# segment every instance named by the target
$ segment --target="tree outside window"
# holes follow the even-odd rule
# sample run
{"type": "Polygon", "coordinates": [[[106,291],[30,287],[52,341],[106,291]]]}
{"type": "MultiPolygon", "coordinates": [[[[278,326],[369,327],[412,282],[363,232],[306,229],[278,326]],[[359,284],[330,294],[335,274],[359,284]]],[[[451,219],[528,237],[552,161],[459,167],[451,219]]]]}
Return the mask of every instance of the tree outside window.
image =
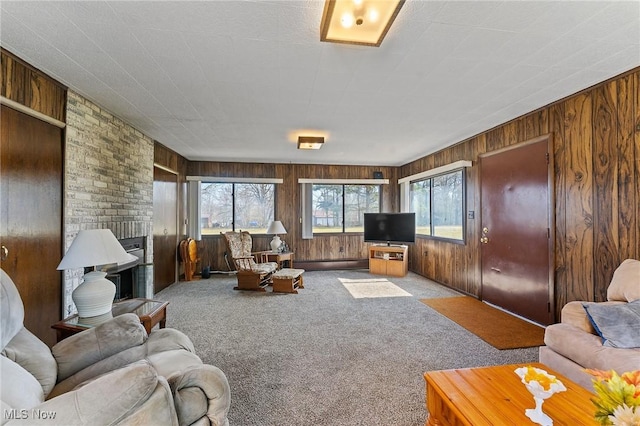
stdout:
{"type": "Polygon", "coordinates": [[[453,240],[464,240],[464,174],[462,170],[411,183],[410,188],[411,193],[410,204],[410,210],[416,213],[416,233],[418,234],[453,240]]]}
{"type": "Polygon", "coordinates": [[[364,213],[380,212],[380,187],[376,185],[332,185],[314,184],[312,189],[313,221],[313,233],[329,233],[364,232],[364,213]]]}
{"type": "Polygon", "coordinates": [[[275,184],[249,183],[211,183],[203,182],[201,186],[201,231],[203,235],[212,235],[230,231],[246,230],[253,234],[264,234],[274,217],[275,205],[275,184]]]}

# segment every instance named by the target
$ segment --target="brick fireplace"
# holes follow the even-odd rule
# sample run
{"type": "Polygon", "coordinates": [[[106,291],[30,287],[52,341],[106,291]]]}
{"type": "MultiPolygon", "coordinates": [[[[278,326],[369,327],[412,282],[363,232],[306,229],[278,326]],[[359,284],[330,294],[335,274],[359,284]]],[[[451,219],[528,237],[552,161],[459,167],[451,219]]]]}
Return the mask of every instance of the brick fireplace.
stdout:
{"type": "MultiPolygon", "coordinates": [[[[153,264],[153,178],[154,144],[153,140],[96,104],[69,90],[67,98],[66,121],[64,205],[64,236],[65,252],[79,231],[85,229],[109,228],[124,245],[135,239],[141,264],[153,264]]],[[[70,294],[81,282],[83,270],[64,271],[63,288],[63,316],[68,316],[76,311],[70,294]]],[[[142,283],[132,284],[120,289],[120,299],[129,293],[138,297],[153,297],[153,278],[152,267],[145,267],[142,283]]],[[[117,271],[120,282],[122,287],[123,271],[117,271]]]]}

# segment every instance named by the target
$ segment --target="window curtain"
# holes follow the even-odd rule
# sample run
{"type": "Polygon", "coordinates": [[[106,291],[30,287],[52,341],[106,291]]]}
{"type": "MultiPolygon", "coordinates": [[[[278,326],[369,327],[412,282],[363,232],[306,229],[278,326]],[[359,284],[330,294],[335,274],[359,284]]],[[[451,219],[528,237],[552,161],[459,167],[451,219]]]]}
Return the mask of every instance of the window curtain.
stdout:
{"type": "Polygon", "coordinates": [[[201,209],[200,203],[201,193],[201,181],[197,180],[190,180],[188,183],[188,206],[187,204],[188,212],[188,236],[197,241],[201,241],[201,229],[200,225],[201,209]]]}

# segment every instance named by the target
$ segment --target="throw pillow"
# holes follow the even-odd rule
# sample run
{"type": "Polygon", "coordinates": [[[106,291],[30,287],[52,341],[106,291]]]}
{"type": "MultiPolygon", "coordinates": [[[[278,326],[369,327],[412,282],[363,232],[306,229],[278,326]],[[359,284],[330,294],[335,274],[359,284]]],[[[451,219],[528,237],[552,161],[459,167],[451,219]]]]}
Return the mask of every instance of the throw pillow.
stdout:
{"type": "Polygon", "coordinates": [[[611,282],[607,290],[607,300],[614,301],[624,301],[631,302],[640,298],[640,260],[630,259],[625,259],[614,272],[611,282]]]}
{"type": "Polygon", "coordinates": [[[640,299],[636,301],[624,304],[609,305],[599,304],[584,304],[583,306],[589,318],[597,332],[603,340],[603,345],[618,348],[640,348],[640,299]]]}

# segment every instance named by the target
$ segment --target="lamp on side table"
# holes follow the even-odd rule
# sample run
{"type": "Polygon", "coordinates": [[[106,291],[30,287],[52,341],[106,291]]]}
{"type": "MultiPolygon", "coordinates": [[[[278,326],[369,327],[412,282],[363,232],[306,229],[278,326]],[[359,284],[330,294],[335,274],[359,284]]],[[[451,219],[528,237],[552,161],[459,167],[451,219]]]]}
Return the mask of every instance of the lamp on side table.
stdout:
{"type": "Polygon", "coordinates": [[[267,234],[275,234],[270,244],[273,253],[278,253],[281,245],[282,241],[278,235],[279,234],[287,234],[287,232],[283,225],[281,221],[272,221],[267,230],[267,234]]]}
{"type": "Polygon", "coordinates": [[[57,268],[59,270],[93,267],[94,270],[85,274],[83,281],[72,293],[72,298],[77,308],[79,316],[85,318],[100,316],[111,312],[116,289],[114,284],[106,278],[107,273],[98,270],[98,266],[119,263],[129,262],[137,259],[132,255],[127,253],[110,229],[96,229],[92,230],[81,230],[76,237],[57,268]]]}

